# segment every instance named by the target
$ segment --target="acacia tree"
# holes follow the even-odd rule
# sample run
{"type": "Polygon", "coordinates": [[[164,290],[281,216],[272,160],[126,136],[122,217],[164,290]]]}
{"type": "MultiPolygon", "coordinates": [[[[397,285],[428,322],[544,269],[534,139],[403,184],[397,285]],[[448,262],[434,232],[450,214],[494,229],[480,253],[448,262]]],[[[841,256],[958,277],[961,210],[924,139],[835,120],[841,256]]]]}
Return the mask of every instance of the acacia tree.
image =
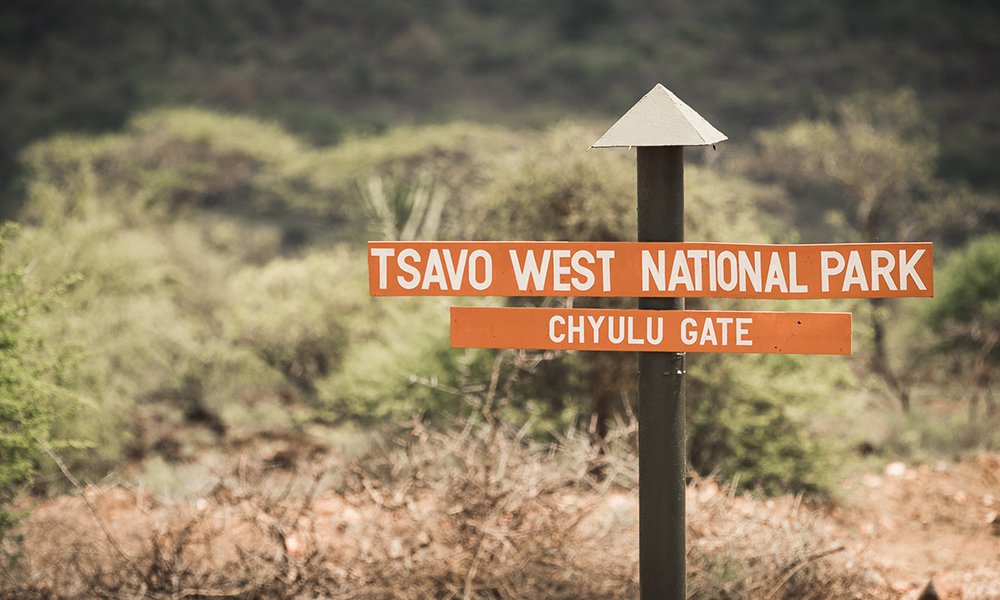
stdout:
{"type": "Polygon", "coordinates": [[[992,235],[977,239],[949,260],[937,276],[936,295],[929,311],[929,322],[944,339],[943,350],[951,352],[964,350],[972,354],[972,390],[969,407],[970,419],[975,418],[980,398],[984,399],[988,416],[996,412],[997,404],[992,394],[991,387],[1000,369],[1000,236],[992,235]]]}
{"type": "MultiPolygon", "coordinates": [[[[759,152],[744,168],[758,177],[780,181],[800,203],[800,211],[812,213],[804,216],[815,223],[818,211],[841,216],[860,242],[905,241],[925,233],[928,227],[925,209],[932,199],[940,199],[942,186],[934,177],[934,165],[937,149],[933,127],[922,114],[914,92],[903,90],[889,96],[863,94],[840,102],[826,118],[800,121],[784,129],[758,134],[759,152]]],[[[889,366],[885,342],[889,308],[886,299],[874,298],[869,300],[871,309],[871,342],[870,367],[888,386],[898,398],[904,411],[910,408],[909,384],[889,366]]]]}

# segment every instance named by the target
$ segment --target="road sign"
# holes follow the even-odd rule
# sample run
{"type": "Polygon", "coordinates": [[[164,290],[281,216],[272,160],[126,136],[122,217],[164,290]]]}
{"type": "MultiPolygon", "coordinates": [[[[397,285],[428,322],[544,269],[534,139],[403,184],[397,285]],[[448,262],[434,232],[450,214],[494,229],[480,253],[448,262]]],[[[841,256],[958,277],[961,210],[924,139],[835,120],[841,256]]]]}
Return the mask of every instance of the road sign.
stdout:
{"type": "Polygon", "coordinates": [[[424,295],[445,296],[545,296],[702,297],[793,299],[899,297],[933,296],[933,260],[931,243],[900,243],[777,245],[682,242],[675,243],[521,242],[368,242],[370,293],[376,296],[424,295]]]}
{"type": "Polygon", "coordinates": [[[452,347],[639,351],[639,542],[641,599],[686,597],[685,538],[685,356],[687,352],[730,352],[828,354],[851,354],[851,315],[847,313],[813,313],[684,311],[684,297],[799,299],[933,296],[932,246],[928,243],[773,245],[684,242],[683,146],[715,145],[726,137],[659,83],[595,143],[592,147],[637,147],[637,239],[636,243],[560,242],[369,242],[369,287],[372,296],[599,296],[638,297],[639,310],[452,307],[452,347]]]}
{"type": "Polygon", "coordinates": [[[451,307],[451,346],[461,348],[505,348],[666,352],[697,352],[849,355],[851,350],[852,317],[850,313],[814,313],[715,311],[659,311],[637,310],[466,307],[451,307]]]}

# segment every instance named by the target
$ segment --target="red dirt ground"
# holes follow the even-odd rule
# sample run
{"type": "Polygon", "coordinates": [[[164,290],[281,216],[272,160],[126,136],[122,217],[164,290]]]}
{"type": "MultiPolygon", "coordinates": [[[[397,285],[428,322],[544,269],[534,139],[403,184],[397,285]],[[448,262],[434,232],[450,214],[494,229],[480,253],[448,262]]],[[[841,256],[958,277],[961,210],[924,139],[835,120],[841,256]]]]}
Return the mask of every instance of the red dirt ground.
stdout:
{"type": "Polygon", "coordinates": [[[843,538],[855,548],[865,547],[864,554],[874,562],[882,566],[893,585],[907,599],[916,598],[928,581],[932,580],[941,597],[951,600],[1000,599],[1000,454],[980,454],[978,458],[916,466],[892,463],[880,474],[868,473],[857,479],[842,482],[845,496],[832,515],[841,525],[843,538]]]}

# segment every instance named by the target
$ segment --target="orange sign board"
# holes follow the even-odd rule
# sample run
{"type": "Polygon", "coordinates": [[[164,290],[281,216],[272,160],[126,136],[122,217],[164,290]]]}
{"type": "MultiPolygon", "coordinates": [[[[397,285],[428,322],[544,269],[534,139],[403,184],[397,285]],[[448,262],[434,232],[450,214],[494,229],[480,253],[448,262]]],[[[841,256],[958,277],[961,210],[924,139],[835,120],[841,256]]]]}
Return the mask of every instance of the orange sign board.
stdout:
{"type": "Polygon", "coordinates": [[[370,294],[376,296],[430,295],[439,296],[566,296],[762,298],[781,299],[899,297],[928,297],[933,295],[932,243],[911,243],[774,245],[687,242],[680,243],[518,242],[368,242],[370,294]]]}
{"type": "Polygon", "coordinates": [[[505,348],[663,352],[698,352],[850,355],[852,347],[852,317],[850,313],[807,313],[773,312],[641,310],[518,308],[484,307],[451,307],[451,346],[457,348],[505,348]]]}

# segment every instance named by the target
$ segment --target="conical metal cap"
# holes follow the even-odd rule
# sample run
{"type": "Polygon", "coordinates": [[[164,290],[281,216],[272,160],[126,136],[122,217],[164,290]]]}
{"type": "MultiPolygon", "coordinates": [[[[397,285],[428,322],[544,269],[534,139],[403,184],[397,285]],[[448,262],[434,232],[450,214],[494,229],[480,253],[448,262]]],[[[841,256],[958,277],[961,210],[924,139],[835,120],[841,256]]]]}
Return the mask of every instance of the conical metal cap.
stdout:
{"type": "Polygon", "coordinates": [[[604,134],[592,147],[671,146],[696,146],[713,144],[729,139],[661,84],[657,85],[641,99],[604,134]]]}

